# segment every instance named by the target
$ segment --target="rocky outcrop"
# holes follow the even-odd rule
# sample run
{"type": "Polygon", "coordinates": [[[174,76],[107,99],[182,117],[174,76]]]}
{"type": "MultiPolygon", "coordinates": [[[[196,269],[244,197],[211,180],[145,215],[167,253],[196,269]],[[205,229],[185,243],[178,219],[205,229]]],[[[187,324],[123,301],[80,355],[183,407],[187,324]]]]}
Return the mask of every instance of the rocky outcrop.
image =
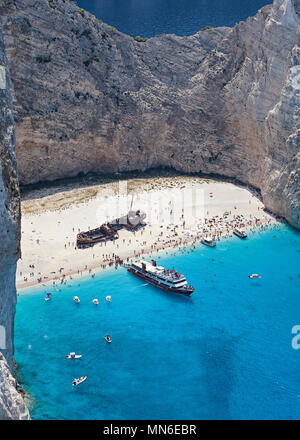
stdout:
{"type": "Polygon", "coordinates": [[[0,420],[26,420],[30,419],[28,410],[21,395],[17,390],[18,386],[16,380],[12,375],[4,356],[0,352],[0,420]]]}
{"type": "Polygon", "coordinates": [[[178,170],[219,174],[235,178],[260,189],[266,206],[277,213],[286,217],[291,224],[300,228],[299,113],[299,0],[275,0],[273,4],[262,8],[256,15],[232,28],[209,29],[188,37],[165,35],[138,42],[110,27],[66,0],[3,0],[0,7],[12,77],[20,179],[23,184],[75,175],[88,172],[108,173],[168,166],[178,170]]]}
{"type": "Polygon", "coordinates": [[[16,170],[14,125],[10,92],[10,85],[2,35],[0,29],[0,244],[0,369],[0,419],[25,419],[30,417],[20,394],[16,390],[16,381],[13,377],[13,333],[16,302],[15,274],[16,268],[16,262],[20,255],[19,245],[20,241],[19,191],[16,170]]]}

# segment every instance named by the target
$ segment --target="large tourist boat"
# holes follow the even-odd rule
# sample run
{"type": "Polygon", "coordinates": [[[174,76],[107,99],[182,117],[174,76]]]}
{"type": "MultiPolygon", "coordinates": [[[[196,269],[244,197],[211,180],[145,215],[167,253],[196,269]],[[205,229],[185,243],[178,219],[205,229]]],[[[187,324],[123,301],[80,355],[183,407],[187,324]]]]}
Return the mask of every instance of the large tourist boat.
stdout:
{"type": "Polygon", "coordinates": [[[194,292],[194,288],[187,283],[185,276],[179,273],[174,270],[168,270],[161,266],[157,266],[155,260],[152,260],[152,264],[144,260],[139,262],[135,262],[127,266],[129,272],[155,286],[165,290],[182,294],[189,296],[194,292]]]}

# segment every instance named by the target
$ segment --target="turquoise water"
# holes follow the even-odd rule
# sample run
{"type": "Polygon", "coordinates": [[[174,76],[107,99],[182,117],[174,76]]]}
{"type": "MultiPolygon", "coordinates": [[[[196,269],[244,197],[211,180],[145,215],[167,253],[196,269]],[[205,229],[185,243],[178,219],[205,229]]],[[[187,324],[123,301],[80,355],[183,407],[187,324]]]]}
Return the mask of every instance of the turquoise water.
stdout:
{"type": "Polygon", "coordinates": [[[196,289],[191,298],[165,292],[145,284],[121,268],[97,275],[94,279],[77,279],[71,287],[64,286],[60,292],[53,292],[52,301],[44,302],[44,295],[52,289],[38,288],[19,296],[15,330],[16,358],[23,383],[32,400],[32,419],[298,419],[300,415],[300,350],[293,350],[291,344],[291,328],[300,322],[300,234],[283,225],[279,230],[253,234],[245,241],[234,238],[221,241],[214,250],[199,244],[194,251],[183,251],[161,257],[160,262],[183,272],[196,289]],[[87,382],[72,389],[72,378],[88,375],[87,382]],[[73,361],[64,358],[71,350],[84,355],[81,360],[73,361]],[[263,277],[259,280],[249,280],[249,273],[260,273],[263,277]],[[112,336],[112,344],[107,344],[103,337],[107,332],[112,336]],[[75,304],[72,299],[74,295],[80,296],[81,305],[75,304]],[[98,308],[91,302],[97,296],[100,301],[98,308]],[[112,296],[112,303],[104,301],[107,294],[112,296]]]}
{"type": "Polygon", "coordinates": [[[91,12],[98,18],[123,32],[133,36],[151,37],[157,34],[168,33],[174,33],[178,35],[190,35],[209,25],[214,27],[219,26],[233,26],[238,22],[256,14],[259,8],[273,2],[269,0],[155,0],[78,0],[77,2],[80,7],[91,12]]]}

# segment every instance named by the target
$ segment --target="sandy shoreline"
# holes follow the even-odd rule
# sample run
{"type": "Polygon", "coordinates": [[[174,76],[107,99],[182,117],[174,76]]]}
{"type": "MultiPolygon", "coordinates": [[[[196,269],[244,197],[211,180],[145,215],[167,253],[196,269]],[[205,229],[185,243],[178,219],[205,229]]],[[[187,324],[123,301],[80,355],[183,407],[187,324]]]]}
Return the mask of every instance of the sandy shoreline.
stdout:
{"type": "Polygon", "coordinates": [[[16,284],[19,291],[32,286],[51,283],[59,284],[70,277],[92,274],[112,264],[115,255],[124,260],[152,254],[164,250],[188,246],[199,242],[202,236],[214,236],[217,240],[224,236],[230,236],[234,226],[244,225],[245,230],[274,223],[275,219],[269,214],[263,211],[263,203],[249,190],[230,183],[194,177],[176,177],[121,181],[120,185],[116,182],[84,188],[75,188],[74,190],[43,196],[42,190],[37,198],[30,199],[30,193],[22,203],[22,238],[21,242],[22,256],[17,265],[16,284]],[[133,209],[142,209],[147,213],[146,225],[135,233],[125,230],[120,231],[118,240],[96,245],[92,248],[76,249],[76,234],[80,231],[94,228],[103,223],[127,212],[131,204],[133,209]]]}

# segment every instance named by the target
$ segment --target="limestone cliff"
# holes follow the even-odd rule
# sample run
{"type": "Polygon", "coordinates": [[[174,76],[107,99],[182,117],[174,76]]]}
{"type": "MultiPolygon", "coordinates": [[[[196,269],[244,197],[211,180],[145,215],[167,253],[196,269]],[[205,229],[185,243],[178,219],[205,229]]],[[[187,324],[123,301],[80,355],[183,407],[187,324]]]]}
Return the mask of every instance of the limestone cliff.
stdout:
{"type": "Polygon", "coordinates": [[[275,0],[273,4],[262,8],[256,15],[232,28],[209,29],[188,37],[165,35],[138,42],[110,27],[66,0],[3,0],[0,7],[12,77],[17,140],[17,155],[20,177],[23,184],[75,175],[81,172],[117,172],[163,166],[191,172],[215,173],[236,178],[260,189],[266,206],[287,218],[295,227],[300,227],[299,84],[300,73],[299,24],[299,0],[275,0]]]}
{"type": "Polygon", "coordinates": [[[14,126],[8,72],[2,35],[0,29],[0,419],[25,419],[30,417],[20,394],[16,390],[16,381],[12,375],[13,371],[13,331],[16,300],[15,276],[16,262],[19,256],[20,231],[19,198],[18,181],[16,171],[14,126]]]}
{"type": "Polygon", "coordinates": [[[28,410],[25,404],[21,395],[17,390],[17,384],[16,380],[12,375],[4,356],[0,352],[0,420],[26,420],[30,419],[28,410]]]}

